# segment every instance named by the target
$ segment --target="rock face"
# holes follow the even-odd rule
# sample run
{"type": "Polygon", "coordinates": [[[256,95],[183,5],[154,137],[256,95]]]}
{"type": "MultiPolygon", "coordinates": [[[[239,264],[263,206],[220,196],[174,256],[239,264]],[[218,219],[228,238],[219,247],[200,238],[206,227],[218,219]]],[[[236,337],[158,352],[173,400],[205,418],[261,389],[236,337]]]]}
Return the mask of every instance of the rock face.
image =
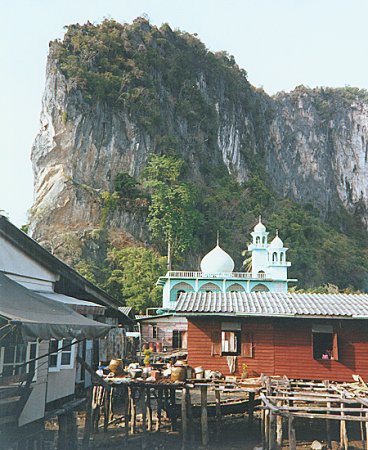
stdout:
{"type": "MultiPolygon", "coordinates": [[[[363,92],[351,89],[307,89],[300,86],[290,93],[281,93],[272,98],[250,86],[244,77],[238,87],[239,92],[229,94],[228,80],[223,73],[213,75],[203,61],[196,66],[191,79],[196,80],[189,87],[205,101],[209,119],[205,129],[202,122],[206,117],[192,121],[177,106],[181,93],[173,94],[165,81],[164,73],[155,75],[159,80],[161,122],[156,126],[164,136],[170,135],[176,142],[177,153],[190,163],[192,180],[205,184],[208,168],[223,166],[240,182],[246,180],[260,166],[275,190],[281,195],[302,203],[311,203],[321,211],[321,216],[326,217],[342,205],[350,214],[357,214],[367,227],[368,221],[368,135],[368,102],[363,92]]],[[[89,102],[76,82],[62,72],[52,44],[47,66],[46,84],[41,113],[41,127],[32,149],[35,195],[31,218],[31,229],[34,236],[41,240],[59,230],[76,231],[99,228],[101,220],[101,203],[99,195],[102,191],[111,191],[116,174],[123,171],[138,179],[150,154],[163,152],[162,141],[156,139],[152,131],[143,126],[125,103],[116,108],[103,101],[89,102]]],[[[110,211],[109,226],[110,231],[122,230],[130,240],[148,241],[148,236],[142,211],[129,209],[110,211]]]]}

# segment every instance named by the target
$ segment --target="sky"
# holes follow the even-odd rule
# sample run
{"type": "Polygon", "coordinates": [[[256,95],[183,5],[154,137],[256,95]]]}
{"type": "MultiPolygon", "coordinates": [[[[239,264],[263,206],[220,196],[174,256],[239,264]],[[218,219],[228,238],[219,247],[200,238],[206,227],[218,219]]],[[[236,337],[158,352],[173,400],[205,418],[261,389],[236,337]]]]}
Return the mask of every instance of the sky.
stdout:
{"type": "Polygon", "coordinates": [[[301,84],[311,87],[320,86],[355,86],[368,89],[368,28],[366,23],[368,15],[368,0],[129,0],[0,0],[1,25],[0,30],[0,133],[0,211],[4,211],[12,222],[19,226],[27,223],[27,212],[33,203],[33,177],[30,156],[33,141],[38,131],[48,46],[50,40],[63,37],[65,25],[89,21],[98,23],[105,18],[112,18],[121,22],[131,22],[136,16],[147,15],[153,25],[158,25],[167,22],[171,27],[197,34],[209,49],[214,51],[225,50],[234,56],[239,66],[247,71],[249,82],[258,87],[263,87],[270,95],[282,90],[289,91],[301,84]]]}

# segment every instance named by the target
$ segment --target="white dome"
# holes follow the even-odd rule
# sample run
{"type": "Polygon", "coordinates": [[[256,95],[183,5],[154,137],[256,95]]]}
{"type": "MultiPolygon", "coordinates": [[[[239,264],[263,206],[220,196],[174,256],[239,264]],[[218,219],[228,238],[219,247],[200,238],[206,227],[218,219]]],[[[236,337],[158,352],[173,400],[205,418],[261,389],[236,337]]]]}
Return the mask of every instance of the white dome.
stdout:
{"type": "Polygon", "coordinates": [[[283,241],[279,238],[278,234],[277,234],[270,244],[269,247],[272,248],[276,248],[278,249],[283,248],[283,241]]]}
{"type": "Polygon", "coordinates": [[[266,227],[264,225],[261,221],[261,219],[259,219],[259,223],[254,227],[254,232],[259,233],[264,233],[266,231],[266,227]]]}
{"type": "Polygon", "coordinates": [[[206,274],[225,273],[229,273],[233,272],[234,266],[234,262],[232,258],[218,245],[206,255],[203,258],[200,265],[201,267],[201,271],[206,274]]]}

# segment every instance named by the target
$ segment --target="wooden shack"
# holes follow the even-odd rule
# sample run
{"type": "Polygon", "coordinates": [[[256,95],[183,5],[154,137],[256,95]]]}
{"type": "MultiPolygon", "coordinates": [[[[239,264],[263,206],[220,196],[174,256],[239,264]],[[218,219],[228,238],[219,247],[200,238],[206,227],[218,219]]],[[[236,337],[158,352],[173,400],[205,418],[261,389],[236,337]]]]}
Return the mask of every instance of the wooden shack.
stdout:
{"type": "Polygon", "coordinates": [[[350,381],[353,374],[360,374],[363,378],[368,379],[368,295],[338,294],[251,293],[238,293],[187,293],[180,296],[175,313],[186,316],[188,321],[188,359],[191,366],[220,371],[225,375],[241,376],[243,372],[247,372],[248,376],[267,375],[286,375],[290,378],[321,380],[350,381]]]}

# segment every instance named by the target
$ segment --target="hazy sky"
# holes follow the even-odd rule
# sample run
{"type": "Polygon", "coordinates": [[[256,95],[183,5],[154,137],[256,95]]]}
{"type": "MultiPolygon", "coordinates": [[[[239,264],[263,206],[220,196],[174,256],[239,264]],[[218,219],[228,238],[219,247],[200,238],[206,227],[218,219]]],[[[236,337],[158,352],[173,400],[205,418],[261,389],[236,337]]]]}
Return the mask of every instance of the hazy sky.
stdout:
{"type": "Polygon", "coordinates": [[[254,85],[261,86],[270,94],[283,90],[289,91],[299,84],[310,86],[343,86],[348,85],[368,88],[368,24],[368,0],[188,0],[184,1],[164,0],[0,0],[0,53],[1,57],[0,84],[1,93],[0,124],[1,137],[0,158],[0,209],[5,210],[11,221],[19,226],[27,222],[27,210],[31,207],[33,196],[33,179],[30,157],[31,146],[38,129],[39,117],[45,73],[45,67],[49,41],[63,36],[65,25],[73,23],[98,22],[105,17],[110,17],[122,22],[129,22],[145,12],[153,24],[158,25],[167,21],[172,28],[179,28],[197,34],[210,50],[225,50],[234,55],[239,65],[247,71],[250,82],[254,85]]]}

